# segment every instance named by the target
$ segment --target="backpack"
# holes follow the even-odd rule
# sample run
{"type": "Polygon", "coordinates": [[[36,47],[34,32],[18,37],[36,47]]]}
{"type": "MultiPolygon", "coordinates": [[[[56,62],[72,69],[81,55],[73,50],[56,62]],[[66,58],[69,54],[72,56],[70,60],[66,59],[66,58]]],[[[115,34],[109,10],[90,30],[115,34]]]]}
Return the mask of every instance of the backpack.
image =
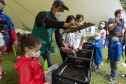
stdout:
{"type": "Polygon", "coordinates": [[[8,33],[9,29],[5,21],[0,20],[0,33],[2,33],[3,37],[3,38],[5,41],[9,39],[8,33]]]}

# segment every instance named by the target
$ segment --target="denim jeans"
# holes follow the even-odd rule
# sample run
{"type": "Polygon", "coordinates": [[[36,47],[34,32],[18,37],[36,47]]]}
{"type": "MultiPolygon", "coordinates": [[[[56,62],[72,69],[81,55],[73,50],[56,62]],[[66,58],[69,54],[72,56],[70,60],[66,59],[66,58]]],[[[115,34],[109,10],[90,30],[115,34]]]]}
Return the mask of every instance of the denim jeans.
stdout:
{"type": "Polygon", "coordinates": [[[109,39],[107,37],[105,40],[104,46],[108,47],[109,43],[109,39]]]}
{"type": "Polygon", "coordinates": [[[49,67],[53,65],[52,61],[51,52],[49,52],[45,51],[42,55],[43,59],[46,60],[47,58],[48,66],[49,67]]]}
{"type": "Polygon", "coordinates": [[[117,64],[115,64],[115,60],[114,59],[110,59],[110,63],[111,71],[111,75],[113,79],[116,79],[117,75],[117,64]]]}

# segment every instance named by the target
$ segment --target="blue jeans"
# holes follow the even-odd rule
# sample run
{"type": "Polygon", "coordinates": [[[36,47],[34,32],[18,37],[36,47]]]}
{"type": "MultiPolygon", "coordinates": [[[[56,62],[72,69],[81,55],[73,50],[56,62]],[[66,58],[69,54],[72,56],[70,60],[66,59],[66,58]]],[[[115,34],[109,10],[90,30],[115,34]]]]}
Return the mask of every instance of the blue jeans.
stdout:
{"type": "Polygon", "coordinates": [[[47,58],[48,66],[49,67],[53,65],[52,61],[51,52],[49,52],[45,51],[42,55],[43,59],[46,60],[47,58]]]}
{"type": "Polygon", "coordinates": [[[115,60],[114,59],[110,59],[110,63],[111,71],[111,75],[113,79],[116,79],[117,75],[117,64],[115,64],[115,60]]]}
{"type": "Polygon", "coordinates": [[[109,43],[109,39],[107,37],[105,40],[104,46],[108,47],[109,43]]]}

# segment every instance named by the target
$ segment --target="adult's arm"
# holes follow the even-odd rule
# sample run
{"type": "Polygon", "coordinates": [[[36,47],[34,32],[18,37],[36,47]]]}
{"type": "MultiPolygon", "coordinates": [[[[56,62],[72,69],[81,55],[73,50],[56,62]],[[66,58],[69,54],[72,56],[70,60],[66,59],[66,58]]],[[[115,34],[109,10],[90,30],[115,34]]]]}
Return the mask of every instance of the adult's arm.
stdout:
{"type": "Polygon", "coordinates": [[[52,19],[46,16],[48,15],[44,12],[39,12],[37,16],[36,17],[35,21],[37,26],[40,27],[41,26],[45,26],[45,28],[55,28],[59,29],[60,28],[64,28],[64,26],[65,22],[61,21],[58,21],[54,19],[52,19]]]}
{"type": "Polygon", "coordinates": [[[56,42],[59,48],[64,47],[63,43],[63,39],[59,29],[55,31],[55,36],[56,42]]]}
{"type": "Polygon", "coordinates": [[[113,30],[116,25],[119,21],[119,19],[115,19],[115,23],[112,18],[111,20],[110,18],[109,23],[109,29],[110,31],[113,30]]]}

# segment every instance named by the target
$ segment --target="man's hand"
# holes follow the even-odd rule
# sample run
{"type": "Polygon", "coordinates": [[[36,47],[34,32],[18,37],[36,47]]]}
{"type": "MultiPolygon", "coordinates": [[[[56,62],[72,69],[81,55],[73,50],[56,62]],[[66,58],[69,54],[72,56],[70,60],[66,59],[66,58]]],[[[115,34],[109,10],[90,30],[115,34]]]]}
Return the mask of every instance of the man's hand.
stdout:
{"type": "Polygon", "coordinates": [[[119,22],[119,18],[115,18],[115,23],[118,23],[119,22]]]}
{"type": "Polygon", "coordinates": [[[64,27],[70,29],[72,25],[73,26],[79,26],[81,25],[76,22],[70,22],[68,23],[64,23],[64,27]]]}
{"type": "MultiPolygon", "coordinates": [[[[68,27],[68,29],[63,31],[62,34],[66,33],[70,33],[71,31],[71,33],[84,29],[89,27],[95,25],[95,24],[88,22],[89,23],[85,22],[84,21],[83,25],[77,26],[68,27]]],[[[78,23],[78,25],[79,25],[79,24],[78,23]]]]}

